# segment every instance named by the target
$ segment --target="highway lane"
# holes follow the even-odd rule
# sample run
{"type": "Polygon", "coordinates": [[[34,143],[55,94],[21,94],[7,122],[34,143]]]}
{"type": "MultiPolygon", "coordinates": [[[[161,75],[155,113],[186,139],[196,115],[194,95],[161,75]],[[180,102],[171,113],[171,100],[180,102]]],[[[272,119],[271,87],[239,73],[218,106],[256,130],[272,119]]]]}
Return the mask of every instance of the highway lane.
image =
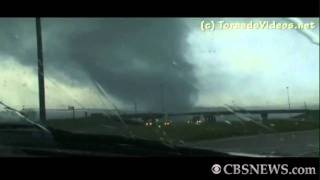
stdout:
{"type": "Polygon", "coordinates": [[[215,150],[223,152],[245,153],[252,154],[270,155],[277,156],[294,156],[315,157],[319,157],[319,130],[307,130],[309,131],[289,132],[285,133],[267,134],[263,134],[251,136],[247,136],[227,138],[216,140],[208,140],[200,141],[193,143],[189,143],[188,145],[194,146],[202,148],[215,150]]]}

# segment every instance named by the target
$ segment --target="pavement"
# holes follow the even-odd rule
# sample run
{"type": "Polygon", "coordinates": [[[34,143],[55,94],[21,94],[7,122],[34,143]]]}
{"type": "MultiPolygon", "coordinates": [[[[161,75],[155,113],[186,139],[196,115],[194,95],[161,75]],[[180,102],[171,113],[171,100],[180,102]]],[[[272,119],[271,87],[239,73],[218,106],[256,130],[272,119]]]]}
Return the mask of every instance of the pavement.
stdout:
{"type": "Polygon", "coordinates": [[[261,155],[274,156],[297,157],[319,157],[319,130],[310,130],[306,131],[302,131],[281,133],[267,134],[261,134],[252,136],[248,136],[225,138],[217,140],[209,140],[199,141],[194,143],[190,143],[187,145],[195,146],[201,148],[209,149],[223,152],[242,153],[261,155]]]}

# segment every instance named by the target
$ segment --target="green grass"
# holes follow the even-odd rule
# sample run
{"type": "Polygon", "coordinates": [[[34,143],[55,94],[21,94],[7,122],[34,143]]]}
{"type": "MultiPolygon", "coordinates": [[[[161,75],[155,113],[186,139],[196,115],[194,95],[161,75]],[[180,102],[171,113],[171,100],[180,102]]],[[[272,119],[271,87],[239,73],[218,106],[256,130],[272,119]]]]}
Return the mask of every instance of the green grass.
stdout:
{"type": "MultiPolygon", "coordinates": [[[[158,140],[162,139],[169,140],[173,142],[177,142],[181,140],[188,142],[203,140],[216,139],[227,137],[240,136],[252,135],[264,133],[268,133],[285,132],[318,129],[319,125],[319,121],[307,120],[303,121],[299,119],[291,120],[283,120],[271,119],[266,121],[260,126],[252,122],[232,122],[231,125],[223,122],[219,122],[211,124],[191,125],[193,124],[174,124],[169,127],[147,127],[140,125],[129,125],[129,129],[136,137],[158,140]]],[[[49,125],[56,128],[71,131],[80,131],[88,133],[103,134],[126,134],[127,132],[119,122],[110,122],[109,120],[99,119],[77,119],[73,120],[69,119],[60,120],[50,121],[49,125]],[[104,125],[114,126],[115,128],[108,129],[104,125]]]]}

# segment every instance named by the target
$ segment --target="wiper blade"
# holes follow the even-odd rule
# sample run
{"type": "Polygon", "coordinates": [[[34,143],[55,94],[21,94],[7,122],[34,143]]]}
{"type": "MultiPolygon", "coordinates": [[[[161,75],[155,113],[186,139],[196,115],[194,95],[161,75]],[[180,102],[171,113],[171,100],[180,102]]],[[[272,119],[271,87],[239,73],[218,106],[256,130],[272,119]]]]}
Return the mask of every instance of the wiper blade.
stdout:
{"type": "Polygon", "coordinates": [[[256,125],[269,131],[272,132],[275,130],[261,123],[259,123],[254,120],[253,119],[253,118],[248,117],[244,116],[239,113],[236,112],[235,107],[229,106],[230,105],[225,105],[225,108],[236,116],[240,121],[245,122],[251,122],[256,125]]]}
{"type": "Polygon", "coordinates": [[[7,105],[1,101],[0,100],[0,105],[2,105],[5,109],[13,112],[23,119],[24,120],[30,124],[42,130],[47,133],[51,134],[51,132],[44,126],[39,123],[33,121],[28,118],[22,113],[18,110],[7,105]]]}

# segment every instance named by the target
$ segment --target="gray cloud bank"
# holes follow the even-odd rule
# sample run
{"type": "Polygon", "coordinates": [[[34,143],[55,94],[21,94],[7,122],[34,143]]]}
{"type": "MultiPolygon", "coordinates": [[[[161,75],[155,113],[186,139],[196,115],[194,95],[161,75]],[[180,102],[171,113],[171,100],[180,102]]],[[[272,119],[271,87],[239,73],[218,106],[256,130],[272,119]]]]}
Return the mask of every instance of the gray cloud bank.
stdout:
{"type": "MultiPolygon", "coordinates": [[[[185,110],[191,107],[197,98],[197,90],[193,85],[196,81],[192,65],[187,62],[185,55],[188,48],[186,41],[188,27],[179,19],[133,19],[129,18],[123,19],[117,18],[115,19],[42,19],[43,31],[44,53],[46,72],[57,79],[65,80],[64,75],[71,81],[75,81],[80,86],[87,86],[86,82],[81,80],[86,76],[97,82],[112,96],[125,103],[132,104],[136,101],[139,107],[147,110],[160,111],[162,99],[167,110],[176,111],[185,110]]],[[[36,69],[36,48],[34,19],[12,19],[0,19],[0,54],[14,56],[23,64],[32,66],[36,69]]]]}

